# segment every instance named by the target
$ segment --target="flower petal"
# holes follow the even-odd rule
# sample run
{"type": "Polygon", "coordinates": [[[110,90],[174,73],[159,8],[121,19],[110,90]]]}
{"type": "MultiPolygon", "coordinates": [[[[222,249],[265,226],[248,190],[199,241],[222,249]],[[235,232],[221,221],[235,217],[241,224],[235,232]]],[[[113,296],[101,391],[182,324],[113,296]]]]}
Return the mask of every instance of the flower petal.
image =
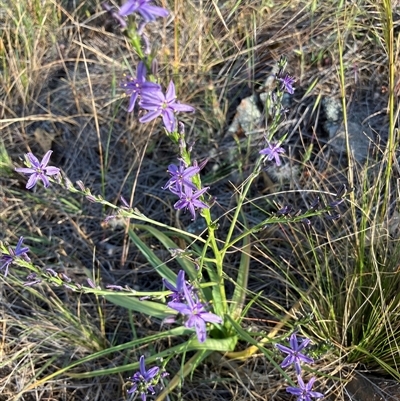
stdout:
{"type": "Polygon", "coordinates": [[[160,116],[161,112],[161,110],[155,110],[149,112],[138,120],[142,123],[146,123],[149,122],[153,120],[159,116],[160,116]]]}
{"type": "Polygon", "coordinates": [[[145,361],[144,355],[143,354],[140,358],[139,362],[139,366],[140,372],[144,378],[146,374],[145,361]]]}
{"type": "Polygon", "coordinates": [[[191,106],[186,104],[175,103],[170,107],[176,112],[180,111],[183,112],[195,112],[195,108],[191,106]]]}
{"type": "Polygon", "coordinates": [[[20,172],[26,174],[32,174],[36,172],[37,171],[31,168],[15,168],[15,171],[20,172]]]}
{"type": "Polygon", "coordinates": [[[164,108],[164,112],[162,114],[163,122],[166,129],[170,132],[174,132],[176,127],[176,120],[173,111],[169,108],[165,109],[164,108]]]}
{"type": "Polygon", "coordinates": [[[36,167],[34,168],[39,168],[40,166],[40,164],[37,158],[31,153],[27,153],[26,155],[28,159],[32,166],[36,167]]]}
{"type": "Polygon", "coordinates": [[[195,326],[197,337],[199,342],[202,343],[206,340],[206,325],[204,321],[200,318],[198,316],[195,320],[195,326]]]}
{"type": "Polygon", "coordinates": [[[48,167],[46,167],[45,170],[46,175],[55,175],[60,173],[60,169],[56,167],[50,166],[48,167]]]}
{"type": "Polygon", "coordinates": [[[41,162],[41,167],[44,168],[46,167],[49,161],[50,157],[53,152],[52,150],[49,150],[44,156],[41,162]]]}
{"type": "Polygon", "coordinates": [[[26,185],[26,189],[30,189],[34,187],[36,184],[39,177],[39,175],[35,173],[30,176],[26,185]]]}
{"type": "Polygon", "coordinates": [[[201,313],[201,318],[206,322],[214,323],[218,323],[218,324],[222,323],[222,319],[217,315],[213,313],[209,312],[203,312],[205,313],[201,313]]]}
{"type": "Polygon", "coordinates": [[[172,102],[176,99],[175,86],[172,80],[171,80],[169,84],[167,90],[166,95],[165,97],[168,103],[172,102]]]}

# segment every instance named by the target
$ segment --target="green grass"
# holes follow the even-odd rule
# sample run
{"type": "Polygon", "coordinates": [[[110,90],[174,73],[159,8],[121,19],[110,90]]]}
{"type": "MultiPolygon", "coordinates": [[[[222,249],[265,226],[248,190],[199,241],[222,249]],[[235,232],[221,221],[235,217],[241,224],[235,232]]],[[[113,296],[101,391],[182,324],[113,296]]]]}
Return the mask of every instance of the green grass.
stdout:
{"type": "MultiPolygon", "coordinates": [[[[7,278],[0,276],[2,304],[0,377],[0,392],[7,400],[74,399],[103,400],[126,396],[126,379],[136,371],[138,357],[144,354],[151,365],[159,354],[170,364],[171,399],[197,400],[206,398],[239,400],[253,392],[254,397],[289,400],[284,390],[285,380],[294,380],[294,375],[283,376],[277,364],[281,359],[272,342],[284,340],[294,329],[312,338],[321,391],[328,389],[340,400],[347,373],[355,369],[400,381],[400,334],[398,176],[398,124],[396,112],[395,73],[398,51],[393,10],[388,0],[376,2],[258,1],[195,2],[178,0],[159,2],[171,10],[175,18],[148,25],[148,35],[159,39],[154,45],[164,88],[173,76],[181,102],[197,106],[195,117],[182,116],[190,142],[196,141],[196,160],[212,156],[204,174],[218,202],[211,210],[212,220],[223,214],[216,232],[228,293],[243,311],[229,305],[234,317],[229,330],[239,332],[243,341],[223,340],[211,344],[223,353],[199,353],[196,347],[184,349],[179,338],[188,338],[187,330],[174,326],[168,339],[160,329],[159,319],[166,312],[157,307],[151,316],[146,316],[146,303],[96,290],[87,295],[50,284],[25,287],[26,267],[13,265],[7,278]],[[260,142],[240,137],[228,138],[225,130],[237,107],[235,102],[258,88],[282,54],[288,57],[290,73],[298,77],[291,118],[293,122],[281,127],[280,136],[287,134],[292,148],[285,153],[300,173],[294,179],[277,182],[266,172],[256,178],[236,216],[235,199],[243,189],[232,174],[236,169],[247,178],[260,142]],[[345,128],[352,118],[351,107],[368,108],[368,116],[378,113],[387,141],[376,141],[367,161],[361,166],[350,155],[338,160],[324,143],[320,118],[320,99],[326,96],[342,98],[345,128]],[[332,222],[315,215],[309,231],[299,223],[281,221],[243,238],[227,249],[224,242],[259,224],[266,215],[289,203],[304,210],[319,193],[326,203],[344,179],[353,190],[340,207],[341,219],[332,222]],[[237,219],[234,230],[227,235],[230,221],[237,219]],[[234,163],[226,159],[234,147],[234,163]],[[237,289],[247,286],[246,297],[237,289]]],[[[202,254],[207,265],[212,258],[203,250],[207,238],[182,232],[187,224],[176,218],[172,201],[159,188],[165,184],[165,171],[176,152],[157,124],[143,126],[125,112],[127,101],[117,87],[120,77],[138,63],[128,41],[95,1],[72,10],[66,2],[24,0],[19,2],[0,1],[0,133],[0,241],[15,245],[21,235],[31,247],[30,257],[40,269],[51,268],[86,287],[88,276],[102,288],[110,282],[148,293],[161,290],[153,285],[159,274],[165,276],[183,266],[197,280],[193,259],[202,254]],[[25,191],[25,179],[12,170],[22,166],[23,153],[45,154],[34,134],[38,128],[51,135],[55,161],[73,181],[81,179],[92,191],[117,206],[121,194],[148,217],[141,224],[128,225],[126,216],[113,228],[104,224],[105,214],[114,212],[108,207],[89,203],[81,194],[68,192],[53,184],[50,190],[25,191]],[[171,243],[194,252],[188,258],[174,258],[168,250],[171,243]]],[[[201,290],[209,294],[214,287],[201,290]]]]}

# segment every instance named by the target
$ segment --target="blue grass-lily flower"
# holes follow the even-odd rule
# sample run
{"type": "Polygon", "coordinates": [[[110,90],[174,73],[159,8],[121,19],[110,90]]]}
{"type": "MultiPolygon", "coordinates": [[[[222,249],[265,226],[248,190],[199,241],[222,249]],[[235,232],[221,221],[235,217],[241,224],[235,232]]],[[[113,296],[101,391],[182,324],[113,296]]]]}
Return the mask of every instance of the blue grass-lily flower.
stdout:
{"type": "Polygon", "coordinates": [[[184,325],[188,328],[195,328],[197,337],[199,342],[202,343],[206,340],[206,322],[221,324],[222,320],[219,316],[206,310],[206,306],[198,300],[197,296],[190,291],[185,282],[183,284],[183,289],[186,303],[180,302],[169,302],[168,306],[185,316],[186,320],[184,325]]]}
{"type": "Polygon", "coordinates": [[[280,157],[279,155],[286,152],[285,151],[282,147],[281,148],[279,143],[273,145],[270,143],[268,143],[268,147],[263,149],[259,151],[260,154],[265,155],[266,155],[267,160],[271,161],[275,158],[275,162],[278,167],[281,165],[280,157]]]}
{"type": "Polygon", "coordinates": [[[146,397],[149,393],[153,395],[156,392],[154,386],[157,384],[160,377],[160,367],[153,367],[147,370],[145,366],[145,359],[143,355],[141,355],[139,363],[139,371],[134,374],[130,380],[134,383],[128,392],[130,394],[137,392],[141,395],[142,401],[146,401],[146,397]]]}
{"type": "Polygon", "coordinates": [[[156,91],[161,90],[160,85],[152,82],[146,81],[146,76],[147,70],[145,64],[141,61],[137,65],[136,79],[131,76],[125,76],[125,80],[120,83],[120,87],[125,90],[127,95],[130,96],[130,100],[128,110],[128,112],[133,112],[137,99],[141,96],[143,92],[150,91],[156,91]]]}
{"type": "Polygon", "coordinates": [[[174,83],[170,81],[166,94],[164,95],[162,91],[143,91],[139,104],[142,108],[149,111],[147,114],[140,118],[140,123],[146,123],[151,121],[160,116],[162,116],[164,125],[168,132],[175,132],[177,128],[175,113],[180,111],[187,112],[194,112],[195,109],[191,106],[185,104],[181,104],[176,101],[176,96],[174,83]]]}
{"type": "Polygon", "coordinates": [[[312,391],[312,387],[316,379],[315,377],[312,377],[306,385],[300,375],[297,378],[299,386],[297,387],[292,387],[290,386],[286,388],[287,392],[294,395],[298,397],[296,401],[312,401],[311,398],[319,398],[324,397],[324,394],[323,394],[319,392],[312,391]]]}
{"type": "Polygon", "coordinates": [[[34,187],[39,179],[43,182],[44,186],[47,188],[50,184],[49,180],[47,176],[56,175],[60,173],[60,169],[56,167],[47,166],[52,152],[50,149],[44,156],[41,162],[31,153],[27,153],[26,156],[31,166],[32,167],[26,168],[15,168],[15,171],[20,172],[26,174],[31,174],[31,175],[26,185],[26,189],[30,189],[34,187]]]}
{"type": "Polygon", "coordinates": [[[311,340],[307,338],[300,342],[299,343],[295,332],[290,337],[289,342],[290,344],[290,348],[280,344],[276,344],[276,347],[282,352],[288,355],[283,361],[280,366],[283,368],[285,368],[292,364],[296,365],[295,366],[296,374],[299,375],[301,374],[301,362],[305,363],[310,364],[314,363],[314,360],[310,357],[300,352],[307,347],[311,340]]]}
{"type": "Polygon", "coordinates": [[[149,4],[149,0],[127,0],[121,7],[119,11],[119,16],[125,17],[131,14],[135,13],[139,13],[145,22],[150,22],[154,21],[158,17],[167,17],[169,14],[168,10],[161,7],[154,6],[149,4]]]}
{"type": "Polygon", "coordinates": [[[279,88],[283,91],[287,91],[286,92],[293,95],[294,91],[293,85],[295,81],[295,78],[287,74],[283,77],[284,78],[280,77],[278,79],[281,83],[281,88],[279,88]]]}
{"type": "Polygon", "coordinates": [[[6,277],[8,274],[9,267],[16,257],[20,257],[26,260],[26,261],[30,261],[30,259],[27,255],[26,253],[30,251],[28,247],[22,247],[23,238],[22,235],[19,239],[19,240],[15,249],[15,250],[10,247],[8,248],[9,252],[9,254],[1,254],[0,257],[0,270],[4,270],[4,276],[6,277]]]}
{"type": "Polygon", "coordinates": [[[200,171],[200,167],[198,166],[187,167],[185,163],[181,159],[179,166],[172,164],[168,166],[168,171],[171,176],[166,185],[161,189],[170,189],[173,193],[177,193],[179,197],[183,190],[183,187],[186,186],[192,188],[193,190],[197,190],[197,187],[192,183],[191,178],[200,171]]]}
{"type": "MultiPolygon", "coordinates": [[[[171,298],[171,302],[176,302],[185,301],[184,286],[186,283],[185,278],[185,274],[184,270],[180,270],[177,277],[176,284],[172,284],[167,280],[163,277],[163,282],[165,287],[173,293],[169,295],[167,295],[171,298]]],[[[193,286],[189,286],[189,291],[191,291],[193,286]]]]}
{"type": "Polygon", "coordinates": [[[209,208],[209,206],[200,200],[198,198],[204,194],[210,187],[206,187],[200,190],[194,191],[190,186],[184,186],[182,191],[180,195],[180,199],[174,204],[174,208],[177,210],[183,209],[187,210],[188,209],[192,215],[194,221],[196,218],[196,209],[200,209],[209,208]]]}

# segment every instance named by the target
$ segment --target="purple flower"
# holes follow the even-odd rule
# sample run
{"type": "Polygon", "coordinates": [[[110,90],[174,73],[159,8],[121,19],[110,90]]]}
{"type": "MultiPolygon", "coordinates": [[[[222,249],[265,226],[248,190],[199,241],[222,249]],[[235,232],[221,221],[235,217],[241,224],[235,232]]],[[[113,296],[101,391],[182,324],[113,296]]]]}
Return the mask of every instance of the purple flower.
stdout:
{"type": "Polygon", "coordinates": [[[177,210],[184,209],[188,209],[192,215],[193,219],[191,220],[196,220],[196,214],[195,209],[198,208],[200,209],[209,208],[209,206],[203,202],[198,199],[201,196],[210,188],[206,187],[200,190],[194,191],[188,186],[184,186],[182,191],[180,195],[181,199],[174,204],[174,208],[177,210]]]}
{"type": "Polygon", "coordinates": [[[121,28],[126,28],[127,25],[124,19],[107,3],[102,3],[102,8],[108,12],[116,21],[120,24],[121,28]]]}
{"type": "Polygon", "coordinates": [[[285,368],[292,364],[296,365],[295,366],[296,374],[300,376],[301,370],[301,362],[304,362],[308,364],[314,363],[313,359],[301,353],[302,350],[310,343],[311,339],[304,339],[302,342],[298,343],[297,336],[294,332],[290,337],[289,342],[291,348],[284,346],[280,344],[276,344],[276,347],[282,352],[289,354],[283,361],[280,366],[283,368],[285,368]]]}
{"type": "Polygon", "coordinates": [[[293,83],[294,85],[295,79],[295,78],[287,74],[286,74],[284,78],[280,77],[278,77],[278,79],[281,83],[281,90],[285,91],[290,94],[293,94],[294,92],[293,83]]]}
{"type": "Polygon", "coordinates": [[[185,272],[182,270],[180,270],[177,277],[176,284],[176,285],[171,284],[169,281],[164,278],[163,279],[164,286],[172,292],[173,293],[169,295],[171,298],[171,302],[178,302],[184,299],[184,296],[183,287],[185,283],[185,272]]]}
{"type": "Polygon", "coordinates": [[[167,17],[169,14],[168,10],[160,7],[150,5],[148,0],[127,0],[121,7],[119,11],[119,15],[125,17],[131,14],[136,12],[140,14],[145,22],[149,22],[153,21],[158,17],[167,17]]]}
{"type": "Polygon", "coordinates": [[[26,174],[31,174],[31,175],[26,185],[26,189],[30,189],[34,187],[39,179],[41,180],[46,188],[50,185],[49,180],[47,176],[55,175],[60,173],[60,169],[55,167],[47,166],[52,152],[50,149],[44,156],[41,162],[31,153],[27,153],[26,156],[31,166],[30,168],[16,168],[15,171],[20,172],[26,174]]]}
{"type": "Polygon", "coordinates": [[[9,254],[1,254],[0,259],[0,264],[2,263],[1,267],[0,265],[0,270],[4,270],[4,276],[6,277],[8,273],[9,267],[16,257],[21,257],[27,261],[30,261],[29,257],[25,254],[30,251],[28,247],[22,247],[23,237],[21,236],[19,240],[15,249],[14,251],[11,247],[8,248],[9,252],[9,254]]]}
{"type": "Polygon", "coordinates": [[[214,314],[207,311],[204,304],[200,302],[195,294],[191,293],[185,282],[182,283],[183,289],[185,297],[186,303],[178,302],[169,302],[168,305],[170,308],[175,310],[186,317],[185,327],[190,328],[195,328],[197,336],[199,342],[202,343],[206,340],[206,322],[217,323],[222,323],[222,319],[218,316],[214,314]]]}
{"type": "Polygon", "coordinates": [[[193,289],[192,285],[188,285],[185,279],[185,272],[182,270],[180,270],[177,277],[176,284],[176,285],[171,284],[169,281],[163,278],[163,282],[165,286],[168,290],[172,291],[172,294],[171,294],[167,296],[171,297],[171,302],[178,302],[183,301],[187,298],[185,298],[184,289],[184,285],[186,285],[190,293],[192,293],[193,289]]]}
{"type": "Polygon", "coordinates": [[[186,167],[186,165],[181,159],[179,167],[173,164],[169,165],[167,170],[171,176],[169,180],[166,184],[162,189],[172,189],[174,193],[178,193],[178,196],[182,191],[184,187],[188,187],[194,189],[192,190],[197,190],[197,187],[189,179],[200,171],[200,167],[198,166],[186,167]]]}
{"type": "Polygon", "coordinates": [[[318,392],[312,391],[312,387],[316,379],[315,377],[312,377],[309,382],[305,385],[303,380],[302,380],[301,376],[297,376],[299,387],[287,387],[286,391],[298,397],[296,401],[312,401],[311,398],[320,398],[324,396],[324,394],[318,392]]]}
{"type": "Polygon", "coordinates": [[[258,152],[263,155],[267,155],[267,160],[271,161],[275,158],[276,165],[279,167],[281,164],[280,158],[279,154],[285,153],[285,151],[282,147],[281,148],[279,143],[273,145],[270,143],[268,143],[268,147],[261,150],[261,151],[258,152]]]}
{"type": "Polygon", "coordinates": [[[134,383],[128,392],[130,394],[135,392],[139,392],[143,401],[146,401],[146,395],[150,392],[151,394],[155,394],[154,386],[157,384],[160,377],[159,373],[161,368],[157,367],[153,367],[146,371],[145,363],[145,359],[143,355],[142,355],[139,362],[140,370],[133,375],[130,380],[134,383]]]}
{"type": "Polygon", "coordinates": [[[144,109],[149,111],[145,116],[141,117],[139,121],[143,123],[149,122],[161,115],[162,116],[164,125],[169,132],[174,132],[176,129],[176,125],[175,112],[183,111],[186,112],[194,112],[194,107],[185,104],[181,104],[176,101],[175,87],[173,82],[171,80],[170,82],[165,96],[161,90],[155,91],[147,91],[143,93],[139,104],[144,109]]]}
{"type": "Polygon", "coordinates": [[[147,72],[145,64],[141,60],[138,64],[137,68],[136,79],[131,76],[126,76],[125,81],[120,83],[120,87],[126,91],[126,94],[130,96],[130,101],[129,105],[128,112],[132,112],[134,108],[137,99],[143,92],[148,91],[154,91],[161,90],[160,85],[152,82],[146,81],[146,72],[147,72]]]}

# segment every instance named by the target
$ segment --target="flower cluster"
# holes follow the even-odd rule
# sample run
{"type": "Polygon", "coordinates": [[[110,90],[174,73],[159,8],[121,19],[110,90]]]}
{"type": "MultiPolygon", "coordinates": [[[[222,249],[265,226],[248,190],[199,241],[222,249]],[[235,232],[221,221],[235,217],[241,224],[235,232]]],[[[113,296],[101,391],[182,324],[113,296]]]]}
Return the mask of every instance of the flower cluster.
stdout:
{"type": "Polygon", "coordinates": [[[195,162],[193,166],[189,167],[181,160],[179,166],[173,164],[169,165],[168,170],[170,178],[163,189],[168,189],[180,198],[174,205],[174,209],[178,210],[182,209],[189,210],[194,221],[196,217],[196,209],[202,209],[210,207],[199,199],[209,188],[208,186],[199,190],[191,180],[194,175],[198,174],[205,164],[204,161],[200,166],[195,162]]]}
{"type": "Polygon", "coordinates": [[[128,392],[128,394],[136,393],[140,393],[142,401],[146,401],[147,394],[152,394],[153,396],[156,392],[155,388],[159,382],[161,377],[165,377],[169,373],[162,373],[159,367],[156,366],[146,370],[145,363],[145,359],[142,354],[139,361],[139,371],[134,374],[131,378],[132,386],[128,392]]]}
{"type": "Polygon", "coordinates": [[[307,347],[311,340],[306,338],[300,342],[298,341],[296,333],[293,333],[290,337],[289,341],[290,347],[285,346],[277,343],[276,346],[279,350],[287,355],[280,366],[286,368],[293,364],[295,368],[298,383],[298,387],[293,387],[291,386],[287,387],[286,391],[298,397],[296,401],[311,401],[311,398],[320,398],[324,396],[324,394],[317,392],[311,390],[316,378],[312,377],[306,385],[301,376],[301,363],[311,364],[315,361],[310,357],[301,352],[307,347]]]}
{"type": "Polygon", "coordinates": [[[19,240],[15,249],[13,249],[10,247],[8,248],[9,254],[1,253],[0,254],[0,270],[4,270],[4,276],[6,277],[8,273],[9,267],[13,261],[17,258],[22,258],[27,261],[30,261],[30,259],[27,255],[27,252],[29,252],[29,248],[27,247],[22,247],[23,239],[22,235],[19,240]]]}
{"type": "MultiPolygon", "coordinates": [[[[179,271],[176,285],[166,284],[167,288],[172,291],[172,301],[168,302],[168,306],[176,311],[184,317],[185,321],[184,325],[188,328],[195,328],[197,337],[199,342],[202,343],[206,340],[206,322],[221,324],[222,320],[220,317],[213,313],[207,311],[207,305],[201,302],[198,297],[192,286],[190,286],[185,282],[184,271],[179,271]]],[[[176,321],[175,316],[164,320],[169,323],[176,321]]]]}

